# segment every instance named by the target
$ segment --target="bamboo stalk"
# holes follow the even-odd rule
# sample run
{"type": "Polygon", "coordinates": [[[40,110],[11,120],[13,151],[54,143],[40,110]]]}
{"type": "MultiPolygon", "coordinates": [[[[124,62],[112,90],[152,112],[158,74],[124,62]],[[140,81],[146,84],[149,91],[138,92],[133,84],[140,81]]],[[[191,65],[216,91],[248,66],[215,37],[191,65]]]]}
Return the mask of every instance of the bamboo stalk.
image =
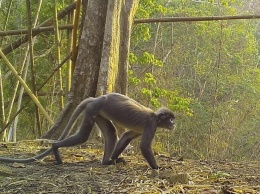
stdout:
{"type": "MultiPolygon", "coordinates": [[[[28,40],[29,52],[29,56],[31,71],[31,81],[33,94],[34,94],[36,98],[38,98],[36,86],[36,75],[34,65],[35,67],[34,60],[33,44],[32,37],[32,26],[31,11],[31,7],[30,0],[26,0],[27,13],[28,27],[28,40]]],[[[41,132],[40,115],[38,107],[35,104],[35,113],[36,123],[38,135],[38,137],[40,137],[42,133],[41,132]]],[[[16,139],[15,140],[16,142],[16,139]]]]}
{"type": "Polygon", "coordinates": [[[25,90],[34,102],[38,107],[43,115],[52,126],[54,123],[39,101],[38,100],[24,81],[17,72],[13,66],[9,61],[1,50],[0,51],[0,55],[8,67],[12,72],[14,76],[18,79],[20,83],[24,88],[25,90]]]}
{"type": "MultiPolygon", "coordinates": [[[[66,102],[67,100],[68,94],[70,90],[71,86],[72,76],[72,61],[70,60],[67,61],[66,70],[66,96],[65,94],[66,98],[66,102]]],[[[72,48],[72,30],[68,29],[67,32],[67,53],[69,54],[71,52],[72,48]]],[[[68,15],[68,21],[66,22],[70,22],[69,23],[73,21],[74,19],[74,14],[72,11],[71,14],[68,15]]]]}
{"type": "MultiPolygon", "coordinates": [[[[5,116],[4,101],[3,90],[2,77],[1,66],[0,69],[0,127],[3,128],[5,124],[5,116]]],[[[6,139],[6,134],[7,133],[3,134],[2,139],[4,142],[6,139]]]]}
{"type": "MultiPolygon", "coordinates": [[[[60,64],[61,57],[60,56],[60,37],[58,27],[58,22],[57,5],[57,0],[54,0],[54,8],[53,6],[54,12],[54,23],[55,29],[54,27],[55,37],[56,53],[56,64],[60,64]]],[[[60,90],[60,101],[59,99],[60,107],[60,112],[64,107],[64,101],[62,93],[63,89],[63,85],[62,76],[61,68],[59,68],[58,73],[58,83],[60,90]]]]}
{"type": "MultiPolygon", "coordinates": [[[[1,106],[0,111],[0,117],[1,121],[0,124],[0,128],[3,128],[6,122],[5,110],[4,105],[4,97],[3,92],[4,94],[3,90],[2,77],[1,66],[0,68],[0,108],[1,106]]],[[[12,5],[13,0],[12,0],[10,1],[9,2],[8,9],[6,17],[5,17],[3,29],[6,30],[7,23],[9,18],[12,5]]],[[[7,132],[5,129],[3,135],[2,133],[2,138],[1,138],[3,141],[7,141],[7,132]]],[[[2,40],[4,39],[1,39],[1,43],[2,45],[2,40]]]]}
{"type": "MultiPolygon", "coordinates": [[[[12,30],[4,31],[0,31],[0,36],[18,35],[27,34],[28,34],[28,29],[19,29],[17,30],[12,30]]],[[[53,31],[54,31],[55,26],[54,28],[54,26],[50,26],[46,27],[38,27],[32,28],[32,34],[34,35],[36,33],[38,34],[42,32],[53,31]]],[[[66,25],[62,25],[58,26],[58,29],[61,30],[73,29],[73,24],[68,24],[66,25]]]]}
{"type": "Polygon", "coordinates": [[[72,58],[71,56],[72,64],[72,74],[73,74],[75,67],[76,60],[77,54],[77,39],[78,41],[77,35],[79,20],[80,12],[81,0],[77,0],[76,5],[76,9],[74,21],[73,34],[72,41],[73,39],[72,44],[72,58]]]}
{"type": "Polygon", "coordinates": [[[260,18],[260,15],[242,15],[240,16],[213,16],[195,17],[169,17],[155,18],[137,19],[134,20],[134,24],[147,23],[164,22],[186,22],[203,21],[210,21],[225,20],[229,20],[246,19],[256,19],[260,18]]]}

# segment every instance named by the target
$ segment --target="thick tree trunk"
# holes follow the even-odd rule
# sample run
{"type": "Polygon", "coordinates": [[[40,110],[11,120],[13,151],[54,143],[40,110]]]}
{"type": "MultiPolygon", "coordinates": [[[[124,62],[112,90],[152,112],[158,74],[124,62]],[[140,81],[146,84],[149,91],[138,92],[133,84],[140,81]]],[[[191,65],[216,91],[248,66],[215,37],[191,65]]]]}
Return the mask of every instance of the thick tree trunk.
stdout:
{"type": "Polygon", "coordinates": [[[125,1],[117,0],[111,0],[108,6],[107,13],[105,30],[104,37],[104,41],[101,60],[99,77],[98,82],[97,95],[109,93],[115,91],[121,93],[126,94],[127,84],[128,60],[130,43],[130,39],[131,29],[133,21],[133,16],[136,10],[138,4],[138,0],[129,0],[125,1]]]}
{"type": "Polygon", "coordinates": [[[117,0],[110,0],[106,1],[100,0],[88,0],[84,10],[84,17],[82,33],[81,35],[75,71],[73,77],[71,91],[69,95],[67,104],[55,122],[54,126],[45,134],[44,133],[43,138],[48,138],[57,139],[60,135],[65,127],[72,113],[79,102],[88,97],[116,91],[122,93],[126,93],[127,79],[127,74],[128,58],[130,39],[131,26],[133,21],[133,16],[138,4],[138,0],[129,0],[125,1],[117,0]]]}

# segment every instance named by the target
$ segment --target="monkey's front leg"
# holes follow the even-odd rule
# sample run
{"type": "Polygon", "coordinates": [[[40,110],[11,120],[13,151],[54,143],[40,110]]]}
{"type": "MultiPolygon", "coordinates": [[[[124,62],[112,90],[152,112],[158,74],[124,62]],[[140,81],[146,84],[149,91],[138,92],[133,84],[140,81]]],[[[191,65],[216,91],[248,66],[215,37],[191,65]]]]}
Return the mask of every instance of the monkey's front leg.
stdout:
{"type": "Polygon", "coordinates": [[[133,131],[128,131],[124,133],[118,142],[114,151],[112,155],[110,163],[111,162],[113,164],[122,162],[125,163],[126,163],[124,159],[125,158],[118,157],[123,151],[131,141],[139,136],[140,136],[140,134],[133,131]]]}
{"type": "Polygon", "coordinates": [[[151,125],[151,127],[149,127],[149,126],[144,129],[141,140],[140,147],[142,154],[149,164],[152,169],[158,169],[159,167],[156,161],[151,147],[152,141],[155,135],[156,129],[155,125],[151,125]]]}

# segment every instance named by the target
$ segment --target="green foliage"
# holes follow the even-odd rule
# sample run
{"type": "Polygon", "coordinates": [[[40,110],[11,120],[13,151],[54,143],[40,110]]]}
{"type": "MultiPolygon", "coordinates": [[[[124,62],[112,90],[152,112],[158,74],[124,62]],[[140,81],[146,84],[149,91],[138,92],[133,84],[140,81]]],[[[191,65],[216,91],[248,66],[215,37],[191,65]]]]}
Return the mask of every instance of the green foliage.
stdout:
{"type": "Polygon", "coordinates": [[[139,4],[137,13],[136,14],[136,18],[150,18],[151,16],[158,15],[165,15],[168,11],[167,7],[162,5],[161,3],[156,0],[141,0],[139,4]]]}
{"type": "MultiPolygon", "coordinates": [[[[164,63],[148,50],[145,50],[144,52],[136,54],[133,52],[130,53],[129,60],[131,67],[138,67],[138,70],[131,68],[129,72],[129,88],[133,87],[140,91],[141,98],[145,100],[148,106],[150,105],[156,108],[162,106],[163,101],[165,106],[168,103],[173,110],[186,112],[189,116],[191,111],[189,108],[189,104],[190,100],[178,96],[178,91],[173,92],[163,87],[157,80],[160,79],[160,75],[151,71],[163,67],[164,63]]],[[[163,6],[159,1],[151,0],[145,0],[140,2],[136,16],[138,18],[147,18],[153,16],[161,16],[167,14],[168,10],[167,6],[163,6]]],[[[150,25],[146,24],[136,25],[132,35],[131,42],[132,40],[132,45],[141,45],[150,39],[152,34],[150,30],[151,29],[150,25]]]]}
{"type": "Polygon", "coordinates": [[[188,116],[192,116],[193,115],[191,110],[189,108],[190,102],[191,100],[187,98],[183,98],[176,96],[170,96],[171,98],[169,106],[172,110],[179,111],[183,111],[183,109],[188,116]]]}
{"type": "MultiPolygon", "coordinates": [[[[137,18],[149,18],[153,15],[165,15],[168,11],[168,10],[165,6],[161,5],[158,1],[154,0],[141,0],[138,7],[138,10],[135,16],[137,18]]],[[[138,44],[138,42],[147,41],[151,38],[150,27],[150,25],[148,24],[141,24],[135,26],[135,30],[132,32],[132,36],[131,38],[132,44],[138,44]]]]}
{"type": "Polygon", "coordinates": [[[156,81],[154,77],[151,73],[145,73],[144,79],[144,83],[146,83],[146,84],[151,86],[156,84],[156,81]]]}
{"type": "MultiPolygon", "coordinates": [[[[148,72],[144,73],[144,75],[142,79],[135,76],[135,74],[133,70],[129,70],[129,80],[130,86],[140,87],[141,89],[141,94],[144,98],[148,99],[150,105],[156,108],[162,106],[160,98],[161,99],[167,100],[168,107],[169,106],[172,110],[185,112],[188,115],[192,116],[191,111],[189,108],[190,100],[191,99],[179,97],[177,91],[172,91],[161,88],[157,86],[157,80],[158,78],[154,76],[155,75],[150,72],[148,72]]],[[[146,65],[152,65],[152,67],[156,67],[159,68],[163,67],[163,64],[161,60],[155,59],[154,55],[151,54],[147,52],[144,52],[142,56],[138,57],[132,53],[130,54],[129,61],[134,64],[137,65],[137,64],[141,66],[146,65]]]]}
{"type": "Polygon", "coordinates": [[[146,41],[150,39],[151,37],[149,26],[150,25],[144,24],[139,25],[141,26],[136,27],[136,30],[132,32],[134,39],[133,37],[133,42],[146,41]]]}
{"type": "MultiPolygon", "coordinates": [[[[233,21],[225,21],[169,23],[152,24],[145,26],[149,28],[150,38],[141,40],[136,38],[139,25],[134,28],[131,53],[135,56],[134,60],[130,60],[132,76],[139,80],[134,86],[130,81],[130,91],[141,91],[134,96],[151,106],[156,108],[162,105],[167,106],[178,113],[176,137],[171,139],[171,148],[176,149],[181,145],[181,154],[187,157],[204,158],[224,158],[237,159],[250,158],[259,159],[260,155],[256,148],[258,144],[254,134],[260,132],[257,127],[260,113],[259,56],[259,36],[256,32],[257,20],[237,20],[233,21]],[[154,59],[161,61],[161,65],[155,65],[154,59]]],[[[162,13],[146,9],[146,13],[150,11],[149,17],[158,17],[162,15],[178,17],[224,15],[236,15],[241,14],[240,4],[244,7],[248,2],[237,0],[230,1],[221,0],[219,4],[214,1],[205,1],[201,3],[194,1],[161,1],[155,2],[165,8],[166,12],[162,13]]],[[[165,137],[161,136],[158,138],[165,142],[165,137]]]]}
{"type": "Polygon", "coordinates": [[[129,70],[128,73],[128,80],[131,85],[138,86],[136,85],[140,84],[141,80],[134,76],[134,72],[131,70],[129,70]]]}
{"type": "Polygon", "coordinates": [[[134,53],[130,53],[129,57],[129,61],[131,64],[136,63],[140,64],[141,65],[150,65],[159,66],[159,67],[163,66],[163,62],[157,59],[156,59],[154,55],[148,52],[144,52],[141,57],[136,56],[134,53]]]}

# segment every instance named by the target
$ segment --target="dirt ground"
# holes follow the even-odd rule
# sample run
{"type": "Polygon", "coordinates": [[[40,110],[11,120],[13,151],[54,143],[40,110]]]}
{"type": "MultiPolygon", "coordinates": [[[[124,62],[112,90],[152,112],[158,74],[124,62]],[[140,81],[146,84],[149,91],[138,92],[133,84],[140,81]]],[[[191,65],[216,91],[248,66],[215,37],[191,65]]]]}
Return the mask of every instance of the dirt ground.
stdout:
{"type": "MultiPolygon", "coordinates": [[[[188,160],[181,158],[171,158],[164,155],[156,155],[157,161],[162,168],[159,170],[151,170],[140,154],[141,153],[131,153],[124,156],[128,164],[119,164],[111,166],[104,166],[100,164],[103,152],[103,149],[93,148],[93,145],[88,144],[84,146],[66,149],[61,149],[64,164],[60,165],[54,165],[54,160],[53,156],[48,156],[43,160],[27,164],[9,163],[4,163],[0,162],[0,193],[23,194],[34,194],[38,193],[45,194],[53,193],[57,194],[62,193],[73,193],[77,194],[96,193],[177,193],[222,194],[260,194],[260,161],[241,162],[217,161],[206,161],[188,160]]],[[[17,158],[23,158],[35,155],[48,147],[49,145],[37,142],[25,141],[13,144],[0,144],[0,156],[11,156],[17,158]]]]}

